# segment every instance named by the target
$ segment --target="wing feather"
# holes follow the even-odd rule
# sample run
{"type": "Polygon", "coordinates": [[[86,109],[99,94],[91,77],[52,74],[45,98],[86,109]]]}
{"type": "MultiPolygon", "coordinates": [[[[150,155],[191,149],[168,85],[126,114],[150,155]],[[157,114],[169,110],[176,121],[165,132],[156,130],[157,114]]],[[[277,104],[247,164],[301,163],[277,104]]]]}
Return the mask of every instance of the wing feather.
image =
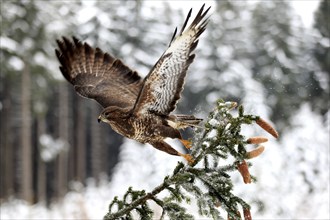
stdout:
{"type": "Polygon", "coordinates": [[[185,31],[192,10],[190,10],[178,36],[175,36],[177,29],[175,31],[168,48],[160,58],[144,80],[144,83],[134,107],[134,114],[142,114],[150,112],[162,115],[167,115],[175,109],[176,104],[180,97],[183,88],[184,80],[188,67],[194,61],[195,54],[192,54],[198,43],[198,37],[202,34],[206,27],[208,21],[205,17],[209,10],[210,6],[205,12],[204,9],[205,3],[199,11],[190,26],[185,31]]]}
{"type": "Polygon", "coordinates": [[[117,106],[125,108],[129,107],[133,108],[135,102],[142,87],[142,81],[138,73],[132,70],[128,67],[120,60],[115,58],[109,54],[104,52],[98,48],[94,49],[87,44],[80,42],[77,38],[73,37],[73,42],[63,36],[63,41],[57,40],[58,47],[55,51],[57,57],[61,64],[60,69],[63,75],[74,87],[77,93],[88,98],[94,99],[104,107],[113,106],[117,106]]]}

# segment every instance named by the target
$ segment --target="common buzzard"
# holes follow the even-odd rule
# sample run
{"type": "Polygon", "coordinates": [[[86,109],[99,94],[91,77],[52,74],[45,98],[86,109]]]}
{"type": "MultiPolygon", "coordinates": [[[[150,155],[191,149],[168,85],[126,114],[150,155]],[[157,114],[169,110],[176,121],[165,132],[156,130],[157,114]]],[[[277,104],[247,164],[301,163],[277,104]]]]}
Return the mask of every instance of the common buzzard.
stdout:
{"type": "Polygon", "coordinates": [[[164,141],[165,138],[177,138],[182,142],[185,147],[190,148],[190,142],[182,139],[179,129],[183,129],[190,126],[197,126],[201,120],[192,115],[178,115],[170,114],[175,108],[178,100],[183,89],[184,80],[189,65],[193,62],[195,55],[193,52],[198,43],[198,39],[205,29],[209,19],[205,17],[210,8],[204,11],[204,5],[203,5],[190,25],[186,30],[186,28],[192,10],[191,8],[178,36],[176,28],[169,46],[154,66],[146,77],[142,80],[138,73],[127,66],[120,60],[107,53],[104,53],[100,48],[93,49],[86,43],[80,42],[77,38],[73,37],[73,42],[64,37],[63,40],[57,40],[58,47],[55,51],[61,65],[60,69],[64,77],[73,85],[76,92],[82,96],[96,100],[100,104],[105,108],[97,119],[110,125],[117,133],[142,143],[149,143],[154,147],[169,154],[182,156],[189,162],[194,161],[189,154],[181,154],[164,141]]]}

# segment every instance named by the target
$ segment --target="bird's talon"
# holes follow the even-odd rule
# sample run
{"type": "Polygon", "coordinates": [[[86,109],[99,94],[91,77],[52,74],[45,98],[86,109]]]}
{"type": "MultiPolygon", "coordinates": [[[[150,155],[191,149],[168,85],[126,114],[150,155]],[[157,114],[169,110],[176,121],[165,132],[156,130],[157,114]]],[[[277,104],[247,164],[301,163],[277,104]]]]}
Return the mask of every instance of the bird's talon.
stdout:
{"type": "Polygon", "coordinates": [[[178,154],[183,157],[187,160],[188,164],[190,164],[190,165],[194,163],[194,158],[189,154],[180,154],[182,153],[178,154]]]}
{"type": "Polygon", "coordinates": [[[188,140],[179,139],[182,144],[188,149],[190,149],[192,146],[192,142],[188,140]]]}

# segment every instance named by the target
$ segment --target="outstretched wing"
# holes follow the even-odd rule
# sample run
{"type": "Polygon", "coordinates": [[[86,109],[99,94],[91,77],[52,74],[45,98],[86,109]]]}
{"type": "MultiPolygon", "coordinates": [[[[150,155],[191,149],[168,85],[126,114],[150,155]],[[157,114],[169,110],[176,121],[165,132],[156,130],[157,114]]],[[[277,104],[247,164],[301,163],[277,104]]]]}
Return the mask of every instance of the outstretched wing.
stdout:
{"type": "Polygon", "coordinates": [[[98,48],[94,49],[90,47],[87,43],[82,43],[73,36],[73,42],[64,37],[62,41],[57,40],[58,47],[55,51],[61,65],[60,69],[63,75],[74,87],[77,93],[88,98],[94,99],[104,107],[113,106],[117,106],[125,108],[130,106],[133,108],[135,102],[142,87],[142,81],[138,73],[132,70],[119,60],[104,52],[98,48]]]}
{"type": "Polygon", "coordinates": [[[204,19],[210,7],[204,12],[204,4],[187,30],[185,28],[191,15],[191,9],[178,36],[176,36],[176,29],[172,39],[168,48],[157,62],[145,79],[143,86],[134,108],[134,114],[143,114],[149,112],[151,112],[162,115],[167,115],[174,110],[177,102],[183,89],[184,80],[188,67],[194,61],[195,54],[191,54],[198,44],[198,37],[202,34],[206,27],[208,19],[204,19]]]}

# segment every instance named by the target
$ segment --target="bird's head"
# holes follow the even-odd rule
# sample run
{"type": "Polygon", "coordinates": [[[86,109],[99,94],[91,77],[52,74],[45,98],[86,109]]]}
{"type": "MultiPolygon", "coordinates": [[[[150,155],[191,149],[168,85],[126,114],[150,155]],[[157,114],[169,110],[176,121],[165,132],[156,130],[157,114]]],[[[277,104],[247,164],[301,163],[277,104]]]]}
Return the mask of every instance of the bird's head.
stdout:
{"type": "Polygon", "coordinates": [[[106,108],[105,108],[101,113],[98,118],[98,122],[100,122],[102,121],[106,123],[110,123],[108,122],[113,121],[116,119],[122,118],[125,114],[125,113],[122,108],[115,106],[110,106],[106,108]]]}

